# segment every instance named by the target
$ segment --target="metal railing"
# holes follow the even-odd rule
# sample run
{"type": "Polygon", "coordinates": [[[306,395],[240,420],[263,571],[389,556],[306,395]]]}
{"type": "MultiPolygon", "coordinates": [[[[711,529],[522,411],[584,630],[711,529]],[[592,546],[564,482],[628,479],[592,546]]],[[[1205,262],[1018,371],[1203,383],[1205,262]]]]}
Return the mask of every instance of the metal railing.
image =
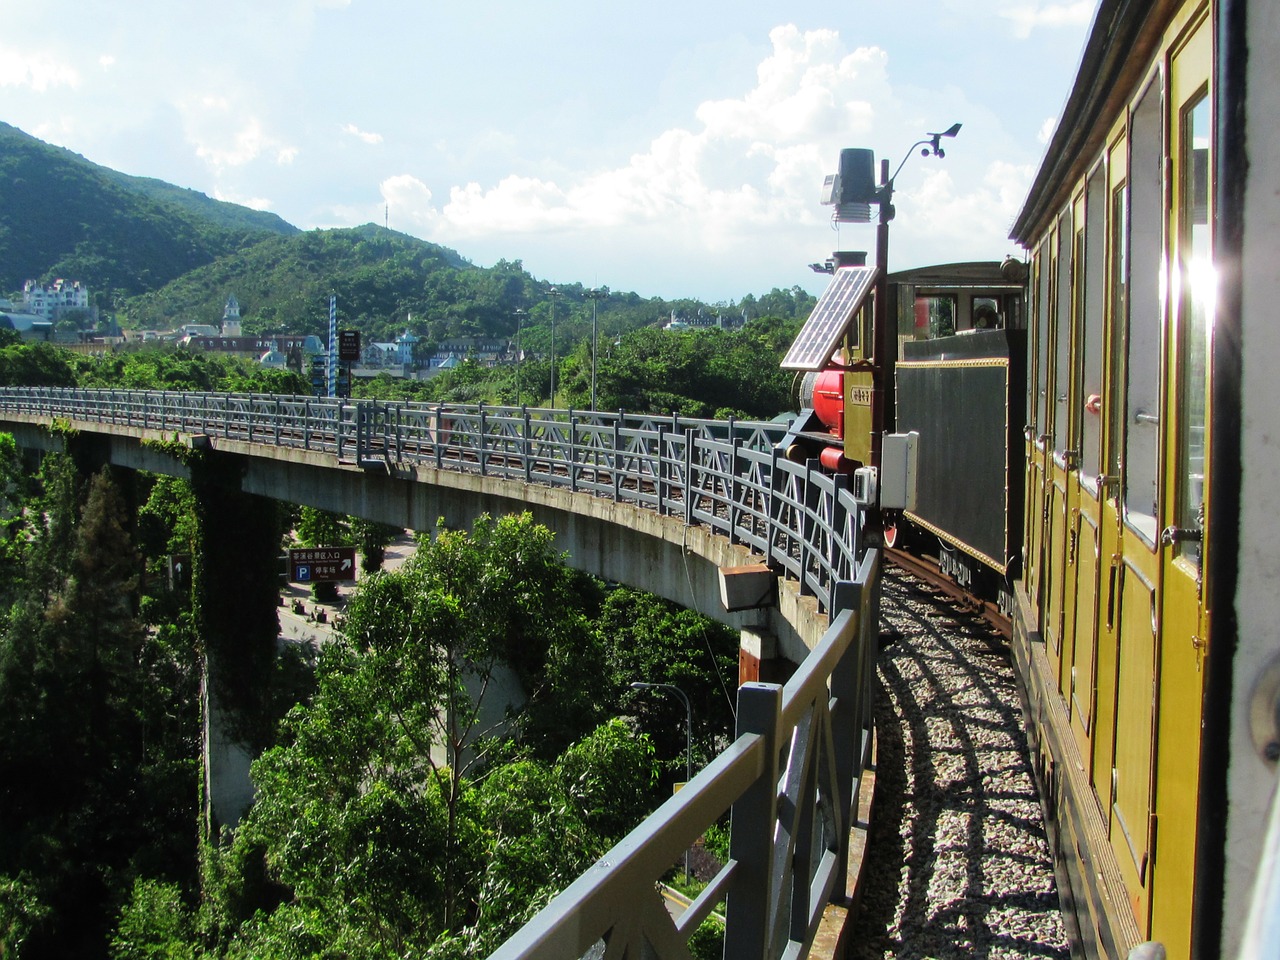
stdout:
{"type": "Polygon", "coordinates": [[[827,902],[844,891],[848,838],[871,732],[871,691],[879,616],[879,552],[860,549],[859,508],[844,477],[822,473],[816,461],[794,464],[778,454],[785,425],[526,408],[348,401],[274,395],[0,387],[0,414],[72,425],[104,424],[115,433],[201,435],[268,447],[332,456],[335,464],[389,470],[408,464],[567,489],[571,493],[628,502],[711,530],[746,547],[816,600],[831,619],[825,635],[785,687],[750,682],[739,690],[737,739],[689,783],[493,954],[502,960],[578,957],[604,946],[606,956],[688,957],[687,940],[718,903],[725,902],[725,956],[767,958],[805,956],[827,902]],[[732,809],[729,862],[676,921],[667,915],[656,882],[718,818],[732,809]]]}
{"type": "Polygon", "coordinates": [[[776,449],[786,426],[774,423],[476,405],[402,403],[256,394],[0,387],[0,412],[80,424],[109,424],[114,431],[191,435],[332,455],[339,464],[394,467],[405,463],[554,487],[640,506],[704,527],[750,549],[771,566],[798,582],[802,594],[816,596],[823,611],[831,611],[834,585],[851,580],[857,566],[858,510],[844,476],[824,474],[816,460],[801,464],[786,460],[776,449]]]}
{"type": "Polygon", "coordinates": [[[492,960],[564,960],[604,949],[604,957],[643,957],[647,945],[658,957],[687,957],[687,940],[720,901],[726,901],[724,956],[738,959],[804,956],[833,893],[843,896],[850,817],[856,808],[859,779],[868,755],[871,717],[871,688],[878,631],[879,555],[868,550],[853,581],[842,586],[842,609],[809,657],[785,686],[749,682],[739,689],[737,739],[686,785],[490,956],[492,960]],[[732,809],[729,861],[676,920],[666,910],[655,882],[725,811],[732,809]]]}

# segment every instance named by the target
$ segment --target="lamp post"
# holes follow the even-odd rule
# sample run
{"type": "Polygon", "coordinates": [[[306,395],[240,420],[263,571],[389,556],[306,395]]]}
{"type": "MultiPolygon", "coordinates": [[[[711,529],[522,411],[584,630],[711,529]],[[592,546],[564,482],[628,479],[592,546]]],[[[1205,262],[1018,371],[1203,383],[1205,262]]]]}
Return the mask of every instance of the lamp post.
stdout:
{"type": "Polygon", "coordinates": [[[550,300],[551,334],[551,341],[550,404],[551,408],[555,409],[556,385],[556,349],[555,326],[555,302],[559,294],[558,288],[551,286],[548,292],[550,300]]]}
{"type": "Polygon", "coordinates": [[[592,332],[591,355],[592,364],[591,381],[591,411],[595,411],[597,407],[597,392],[596,387],[598,330],[597,323],[597,307],[599,300],[606,298],[608,294],[608,288],[593,288],[586,293],[587,297],[592,300],[593,307],[592,316],[592,332]]]}
{"type": "MultiPolygon", "coordinates": [[[[633,690],[641,690],[656,689],[674,694],[683,702],[686,710],[686,785],[692,779],[691,766],[691,720],[692,714],[690,701],[686,694],[679,688],[671,684],[636,681],[629,684],[633,690]]],[[[684,860],[685,880],[687,885],[690,878],[689,854],[686,848],[684,860]]]]}
{"type": "MultiPolygon", "coordinates": [[[[929,133],[909,147],[892,176],[888,172],[888,160],[882,160],[878,188],[870,179],[873,163],[871,150],[849,150],[840,156],[843,167],[845,154],[862,155],[866,166],[862,171],[854,166],[851,192],[848,184],[842,184],[835,220],[868,223],[870,203],[879,205],[879,218],[876,228],[876,305],[874,309],[872,354],[870,360],[876,373],[877,388],[872,394],[872,440],[870,444],[870,462],[877,467],[881,464],[882,438],[889,426],[886,411],[893,411],[893,365],[896,349],[895,330],[891,329],[888,314],[888,226],[893,217],[893,184],[917,147],[921,147],[920,156],[946,157],[941,138],[955,137],[960,131],[960,123],[955,123],[940,133],[929,133]],[[845,203],[849,208],[849,214],[845,215],[845,203]]],[[[814,269],[826,274],[828,264],[809,264],[814,269]]]]}
{"type": "Polygon", "coordinates": [[[522,362],[521,334],[522,326],[522,322],[526,312],[522,309],[517,309],[514,314],[517,322],[516,341],[516,375],[515,382],[516,404],[517,407],[521,406],[520,375],[522,362]]]}

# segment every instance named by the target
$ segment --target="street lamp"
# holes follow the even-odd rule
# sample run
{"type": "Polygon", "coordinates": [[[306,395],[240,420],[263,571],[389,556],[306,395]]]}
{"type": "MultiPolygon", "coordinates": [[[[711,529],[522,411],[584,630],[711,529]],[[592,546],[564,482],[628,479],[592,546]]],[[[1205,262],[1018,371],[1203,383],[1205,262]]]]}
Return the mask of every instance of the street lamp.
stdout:
{"type": "Polygon", "coordinates": [[[559,294],[558,288],[551,286],[548,292],[550,300],[551,330],[551,378],[550,382],[551,394],[550,402],[551,408],[555,409],[556,381],[556,351],[555,328],[555,301],[559,294]]]}
{"type": "Polygon", "coordinates": [[[522,321],[526,314],[523,309],[517,309],[514,314],[517,322],[516,351],[516,364],[517,368],[515,381],[516,405],[517,407],[521,406],[520,377],[522,358],[521,337],[522,321]]]}
{"type": "Polygon", "coordinates": [[[592,333],[591,356],[592,362],[591,385],[591,411],[595,411],[597,407],[596,374],[597,370],[597,305],[600,300],[608,297],[608,288],[593,288],[586,293],[587,297],[592,300],[593,305],[592,320],[592,333]]]}
{"type": "Polygon", "coordinates": [[[894,410],[894,370],[896,359],[896,331],[891,329],[889,323],[887,289],[889,238],[889,222],[895,217],[895,210],[891,202],[896,178],[916,147],[922,147],[920,156],[944,158],[945,152],[940,144],[941,138],[954,138],[961,129],[961,123],[954,123],[945,131],[938,133],[928,133],[927,138],[916,142],[909,148],[892,176],[888,176],[888,161],[883,159],[881,167],[881,184],[878,192],[879,220],[877,225],[876,264],[879,269],[875,291],[873,325],[876,332],[876,341],[873,345],[873,361],[881,370],[881,389],[873,398],[872,420],[873,424],[872,464],[879,467],[883,435],[887,428],[888,412],[894,410]]]}
{"type": "MultiPolygon", "coordinates": [[[[673,685],[664,683],[653,683],[637,681],[631,683],[630,687],[634,690],[642,690],[655,689],[671,693],[679,697],[686,707],[686,786],[692,778],[691,767],[691,705],[688,697],[681,689],[673,685]]],[[[684,857],[685,880],[687,885],[690,878],[689,853],[687,848],[684,857]]]]}
{"type": "MultiPolygon", "coordinates": [[[[835,206],[833,220],[838,223],[866,223],[870,221],[870,206],[875,203],[879,209],[876,240],[876,265],[878,269],[874,295],[873,338],[870,351],[875,387],[871,400],[871,441],[869,453],[871,466],[880,467],[882,436],[889,426],[887,412],[893,409],[894,398],[895,332],[889,325],[887,291],[889,236],[889,224],[896,216],[892,200],[896,178],[918,146],[922,156],[946,157],[940,141],[945,138],[954,138],[962,127],[958,122],[943,131],[927,133],[925,138],[912,144],[891,177],[888,160],[881,160],[878,185],[875,178],[873,150],[852,147],[841,152],[839,175],[827,176],[822,203],[835,206]]],[[[817,272],[834,272],[835,261],[809,264],[817,272]]]]}

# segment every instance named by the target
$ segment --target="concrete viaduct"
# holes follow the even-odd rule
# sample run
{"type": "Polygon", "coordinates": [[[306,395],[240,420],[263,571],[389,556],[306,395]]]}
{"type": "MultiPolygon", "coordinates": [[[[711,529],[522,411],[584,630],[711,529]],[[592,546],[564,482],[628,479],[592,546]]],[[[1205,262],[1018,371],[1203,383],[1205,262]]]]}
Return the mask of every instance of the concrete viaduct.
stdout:
{"type": "MultiPolygon", "coordinates": [[[[216,564],[234,564],[237,549],[252,552],[254,522],[270,499],[305,505],[419,531],[469,528],[476,516],[527,512],[552,531],[572,566],[605,579],[644,589],[719,620],[740,632],[739,728],[735,742],[532,922],[511,956],[579,955],[608,930],[632,924],[636,903],[654,897],[654,880],[720,813],[733,808],[731,862],[689,909],[688,918],[703,916],[728,892],[727,944],[760,946],[766,914],[778,924],[801,903],[809,919],[793,925],[792,949],[811,940],[837,902],[850,883],[850,837],[869,792],[864,781],[871,754],[871,696],[879,605],[879,553],[859,546],[861,507],[844,479],[778,457],[783,426],[513,408],[453,407],[245,395],[0,387],[0,428],[29,450],[72,450],[82,466],[107,465],[185,478],[217,504],[201,550],[216,564]]],[[[244,794],[250,751],[220,724],[212,654],[206,667],[205,747],[210,823],[233,821],[252,798],[244,794]]],[[[656,903],[644,913],[657,928],[632,931],[650,943],[689,936],[656,903]]],[[[207,649],[227,626],[203,619],[207,649]]]]}

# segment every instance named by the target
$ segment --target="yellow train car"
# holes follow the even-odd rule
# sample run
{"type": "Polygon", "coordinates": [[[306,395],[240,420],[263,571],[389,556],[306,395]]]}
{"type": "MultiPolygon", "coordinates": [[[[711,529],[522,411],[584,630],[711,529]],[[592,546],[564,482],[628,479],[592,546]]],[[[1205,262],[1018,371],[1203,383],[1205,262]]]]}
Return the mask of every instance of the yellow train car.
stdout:
{"type": "Polygon", "coordinates": [[[1064,879],[1063,899],[1085,954],[1121,958],[1140,942],[1160,942],[1170,958],[1240,956],[1256,876],[1275,867],[1259,857],[1276,784],[1280,587],[1280,511],[1263,505],[1280,474],[1274,363],[1280,359],[1280,174],[1280,113],[1274,68],[1280,44],[1280,6],[1272,0],[1166,2],[1105,0],[1098,8],[1073,91],[1013,233],[1030,255],[1024,558],[1015,614],[1015,654],[1025,682],[1029,724],[1064,879]]]}

